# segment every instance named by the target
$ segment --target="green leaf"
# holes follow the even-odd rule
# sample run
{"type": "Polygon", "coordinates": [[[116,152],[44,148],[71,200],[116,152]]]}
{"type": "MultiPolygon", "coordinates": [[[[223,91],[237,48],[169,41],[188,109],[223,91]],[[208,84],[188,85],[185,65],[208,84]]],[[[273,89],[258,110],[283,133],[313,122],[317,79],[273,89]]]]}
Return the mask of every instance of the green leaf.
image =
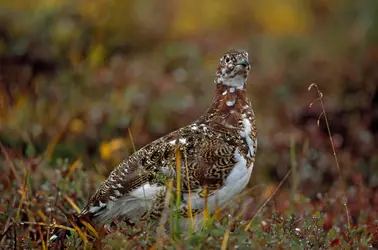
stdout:
{"type": "Polygon", "coordinates": [[[32,144],[28,144],[26,148],[25,153],[27,157],[35,157],[36,153],[36,149],[35,148],[32,144]]]}

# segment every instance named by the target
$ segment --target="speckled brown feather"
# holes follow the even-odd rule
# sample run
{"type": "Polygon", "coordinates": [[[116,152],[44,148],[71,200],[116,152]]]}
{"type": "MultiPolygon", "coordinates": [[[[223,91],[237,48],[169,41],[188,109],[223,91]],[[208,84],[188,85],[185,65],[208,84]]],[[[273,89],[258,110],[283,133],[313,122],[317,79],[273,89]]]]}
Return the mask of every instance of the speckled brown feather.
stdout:
{"type": "MultiPolygon", "coordinates": [[[[108,208],[109,202],[115,202],[128,196],[134,190],[146,184],[164,187],[168,179],[175,179],[177,174],[175,168],[175,152],[178,148],[183,156],[181,167],[182,192],[187,193],[188,191],[201,193],[206,185],[210,195],[215,191],[221,188],[227,178],[237,162],[235,151],[247,161],[247,167],[253,164],[257,145],[256,138],[256,128],[253,110],[246,94],[245,84],[238,87],[225,85],[222,79],[232,79],[231,75],[247,77],[250,66],[245,63],[246,52],[233,50],[223,55],[216,77],[216,93],[213,103],[208,109],[205,114],[192,124],[182,128],[152,142],[139,150],[118,165],[112,172],[108,178],[99,188],[82,211],[81,216],[90,217],[95,224],[101,225],[110,222],[101,214],[108,208]],[[249,131],[245,125],[252,124],[249,135],[243,135],[243,131],[249,131]],[[234,68],[229,67],[230,63],[234,63],[234,68]]],[[[156,199],[149,214],[159,218],[162,208],[162,201],[165,195],[165,190],[156,193],[156,199]]],[[[122,218],[134,220],[136,218],[122,218]]]]}

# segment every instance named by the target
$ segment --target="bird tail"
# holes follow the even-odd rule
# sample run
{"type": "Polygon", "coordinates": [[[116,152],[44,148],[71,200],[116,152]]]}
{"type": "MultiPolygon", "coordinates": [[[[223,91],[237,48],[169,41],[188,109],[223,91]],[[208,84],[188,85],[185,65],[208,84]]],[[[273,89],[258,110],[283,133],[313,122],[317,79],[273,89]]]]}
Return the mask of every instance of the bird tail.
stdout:
{"type": "Polygon", "coordinates": [[[66,237],[70,235],[72,231],[76,232],[84,242],[89,242],[86,232],[90,232],[94,239],[98,238],[98,233],[94,227],[88,222],[90,220],[87,217],[77,213],[71,214],[66,211],[63,207],[59,206],[58,207],[64,214],[67,218],[68,222],[73,228],[65,227],[67,228],[60,228],[55,234],[50,237],[50,241],[52,249],[64,249],[64,241],[66,237]]]}

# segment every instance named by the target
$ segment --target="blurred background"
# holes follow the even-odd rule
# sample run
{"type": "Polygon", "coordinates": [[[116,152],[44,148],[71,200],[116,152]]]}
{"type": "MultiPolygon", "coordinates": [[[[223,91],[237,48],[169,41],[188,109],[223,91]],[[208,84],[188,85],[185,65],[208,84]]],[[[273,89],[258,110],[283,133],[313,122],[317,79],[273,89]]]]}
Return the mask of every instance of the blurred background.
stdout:
{"type": "MultiPolygon", "coordinates": [[[[5,155],[16,160],[16,169],[25,166],[42,184],[45,179],[54,177],[57,169],[64,171],[79,158],[81,163],[80,167],[90,176],[101,176],[87,179],[96,187],[115,165],[134,151],[130,130],[137,149],[167,133],[190,123],[202,114],[212,101],[214,90],[213,78],[220,56],[231,47],[249,51],[252,70],[248,84],[249,96],[256,112],[259,145],[254,172],[250,186],[255,187],[258,193],[267,196],[290,169],[294,169],[286,187],[288,192],[282,191],[277,197],[277,208],[289,206],[289,191],[316,201],[325,195],[340,197],[340,181],[324,120],[317,121],[322,112],[319,101],[308,107],[318,96],[315,89],[308,91],[309,84],[315,82],[321,90],[342,172],[347,186],[348,202],[351,214],[355,219],[365,211],[378,211],[378,0],[275,0],[253,1],[163,0],[125,1],[101,0],[43,0],[35,1],[13,0],[0,0],[0,140],[2,144],[1,166],[7,166],[5,155]]],[[[6,190],[13,182],[9,168],[5,167],[0,176],[1,186],[6,190]]],[[[344,208],[330,208],[337,212],[344,208]]]]}

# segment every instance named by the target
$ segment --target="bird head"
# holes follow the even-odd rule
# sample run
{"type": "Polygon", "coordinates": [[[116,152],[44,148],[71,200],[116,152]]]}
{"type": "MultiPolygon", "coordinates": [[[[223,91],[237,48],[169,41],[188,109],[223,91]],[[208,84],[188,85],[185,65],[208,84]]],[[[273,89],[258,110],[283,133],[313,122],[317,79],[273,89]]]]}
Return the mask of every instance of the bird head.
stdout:
{"type": "Polygon", "coordinates": [[[251,68],[249,64],[248,58],[248,54],[246,51],[233,49],[224,54],[220,59],[220,62],[217,70],[215,79],[215,83],[232,87],[240,88],[244,88],[244,86],[247,80],[248,74],[251,68]]]}

